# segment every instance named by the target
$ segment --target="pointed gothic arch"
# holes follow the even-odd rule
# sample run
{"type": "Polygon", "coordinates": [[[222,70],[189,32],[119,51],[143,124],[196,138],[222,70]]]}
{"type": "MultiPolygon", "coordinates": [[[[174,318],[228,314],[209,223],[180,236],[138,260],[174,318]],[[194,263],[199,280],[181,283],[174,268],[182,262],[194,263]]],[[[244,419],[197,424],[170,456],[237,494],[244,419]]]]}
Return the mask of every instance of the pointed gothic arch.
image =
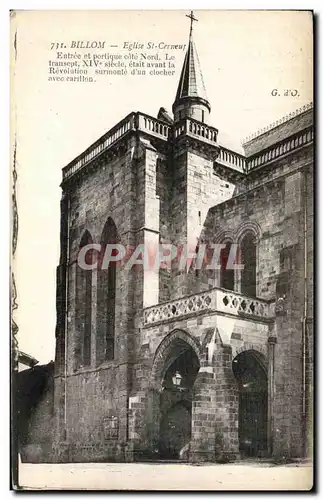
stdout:
{"type": "Polygon", "coordinates": [[[117,272],[116,263],[110,262],[107,269],[102,269],[102,263],[107,244],[116,244],[119,240],[117,229],[112,217],[108,217],[103,229],[100,242],[101,246],[101,250],[97,275],[97,323],[96,360],[97,365],[105,361],[113,360],[115,356],[115,313],[116,291],[116,284],[117,272]]]}
{"type": "MultiPolygon", "coordinates": [[[[86,270],[77,265],[76,276],[76,327],[77,337],[75,353],[76,363],[76,367],[91,366],[91,335],[92,313],[92,270],[86,270]]],[[[79,251],[86,245],[93,243],[92,237],[87,229],[83,234],[79,246],[79,251]]],[[[92,252],[88,251],[85,256],[85,260],[86,264],[92,264],[92,252]]]]}
{"type": "Polygon", "coordinates": [[[153,362],[151,377],[151,396],[154,402],[151,406],[154,412],[152,419],[158,443],[158,450],[161,457],[179,459],[181,450],[190,442],[192,429],[192,413],[195,381],[201,365],[201,347],[196,339],[183,330],[174,330],[166,336],[158,346],[153,362]],[[177,377],[181,378],[178,386],[175,382],[177,377]]]}
{"type": "Polygon", "coordinates": [[[154,357],[151,375],[151,381],[152,387],[159,389],[165,373],[173,362],[189,348],[194,352],[199,363],[201,363],[201,348],[197,339],[193,338],[190,334],[183,330],[177,329],[169,333],[161,342],[157,348],[154,357]]]}

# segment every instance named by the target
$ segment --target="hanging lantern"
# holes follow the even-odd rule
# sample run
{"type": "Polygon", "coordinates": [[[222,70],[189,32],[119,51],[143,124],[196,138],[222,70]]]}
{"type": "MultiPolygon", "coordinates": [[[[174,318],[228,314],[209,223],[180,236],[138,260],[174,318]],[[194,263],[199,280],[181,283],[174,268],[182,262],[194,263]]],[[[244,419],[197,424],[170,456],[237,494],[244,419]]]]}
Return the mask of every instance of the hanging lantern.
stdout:
{"type": "Polygon", "coordinates": [[[172,378],[172,381],[174,386],[179,387],[181,385],[182,377],[181,375],[177,370],[172,378]]]}

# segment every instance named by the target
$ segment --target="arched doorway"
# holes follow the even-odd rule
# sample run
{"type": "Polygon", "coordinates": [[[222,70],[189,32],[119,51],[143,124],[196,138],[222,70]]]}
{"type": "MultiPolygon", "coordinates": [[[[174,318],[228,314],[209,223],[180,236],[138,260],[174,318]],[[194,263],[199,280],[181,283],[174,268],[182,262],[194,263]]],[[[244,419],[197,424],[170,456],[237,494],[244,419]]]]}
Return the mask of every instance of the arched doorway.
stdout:
{"type": "Polygon", "coordinates": [[[239,449],[242,457],[260,457],[265,456],[267,447],[267,404],[268,394],[266,369],[260,354],[252,350],[248,350],[237,355],[234,359],[232,365],[234,374],[238,384],[239,390],[239,449]]]}
{"type": "Polygon", "coordinates": [[[191,422],[192,408],[193,386],[200,366],[196,351],[186,342],[181,338],[175,338],[169,345],[164,361],[164,365],[161,375],[161,386],[159,406],[159,415],[160,419],[159,432],[159,453],[161,458],[170,459],[177,459],[181,458],[181,451],[185,446],[189,444],[191,437],[191,422]]]}

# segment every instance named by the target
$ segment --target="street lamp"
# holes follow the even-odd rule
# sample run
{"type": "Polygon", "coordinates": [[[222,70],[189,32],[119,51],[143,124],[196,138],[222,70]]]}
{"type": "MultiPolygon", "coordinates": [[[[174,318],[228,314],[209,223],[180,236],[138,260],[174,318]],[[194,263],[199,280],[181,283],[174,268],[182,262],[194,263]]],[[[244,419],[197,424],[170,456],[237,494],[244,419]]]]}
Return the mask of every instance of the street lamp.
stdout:
{"type": "Polygon", "coordinates": [[[182,377],[181,375],[177,370],[172,378],[172,381],[174,386],[179,387],[181,385],[182,377]]]}

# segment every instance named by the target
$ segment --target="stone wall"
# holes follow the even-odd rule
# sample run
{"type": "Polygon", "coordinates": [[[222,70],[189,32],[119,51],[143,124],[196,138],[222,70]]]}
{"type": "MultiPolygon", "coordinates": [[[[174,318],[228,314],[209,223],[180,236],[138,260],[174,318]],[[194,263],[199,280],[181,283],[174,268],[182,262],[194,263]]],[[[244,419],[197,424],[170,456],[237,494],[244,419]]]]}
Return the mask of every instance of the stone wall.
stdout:
{"type": "Polygon", "coordinates": [[[133,355],[134,313],[145,306],[158,302],[158,269],[154,276],[140,266],[135,266],[129,270],[117,264],[116,277],[115,320],[115,360],[102,362],[102,348],[97,341],[97,322],[100,318],[98,296],[100,290],[97,285],[97,270],[92,271],[91,362],[89,366],[78,366],[76,360],[83,334],[78,331],[76,301],[83,295],[77,288],[77,259],[81,238],[85,231],[89,232],[94,243],[100,243],[103,229],[108,217],[112,217],[117,229],[118,241],[131,252],[140,244],[148,243],[152,247],[157,248],[159,225],[159,200],[156,193],[156,173],[157,151],[149,142],[131,136],[116,150],[63,186],[69,202],[64,205],[68,208],[69,244],[67,294],[68,315],[66,337],[66,367],[64,360],[65,345],[58,339],[57,344],[61,346],[56,373],[56,425],[58,440],[67,443],[68,455],[72,461],[104,460],[114,458],[117,448],[119,459],[124,459],[124,444],[127,440],[128,426],[127,416],[128,396],[132,376],[131,365],[133,355]],[[116,426],[115,431],[109,434],[109,425],[116,426]],[[106,432],[110,437],[104,438],[106,432]]]}
{"type": "MultiPolygon", "coordinates": [[[[215,151],[204,150],[201,145],[193,142],[189,144],[184,144],[180,141],[174,146],[174,179],[174,194],[171,205],[172,229],[173,234],[172,241],[176,246],[187,245],[188,253],[195,252],[204,222],[210,208],[232,197],[235,189],[235,183],[214,170],[214,159],[216,155],[215,151]]],[[[181,297],[197,290],[192,288],[187,270],[181,271],[175,266],[172,275],[171,298],[181,297]]]]}
{"type": "MultiPolygon", "coordinates": [[[[277,343],[275,347],[275,403],[274,407],[275,453],[280,456],[299,456],[303,455],[304,413],[302,400],[304,387],[303,362],[303,341],[302,324],[304,313],[304,216],[307,223],[307,259],[308,279],[307,316],[312,317],[313,236],[312,203],[312,150],[308,148],[272,166],[270,174],[266,172],[260,173],[255,179],[251,178],[250,191],[247,183],[242,193],[222,204],[210,210],[202,236],[204,241],[215,241],[216,234],[232,235],[233,241],[239,242],[244,231],[253,230],[257,236],[257,295],[262,298],[283,300],[283,313],[277,317],[276,324],[277,343]],[[304,213],[304,181],[307,175],[307,214],[304,213]]],[[[201,272],[200,276],[203,286],[219,286],[219,272],[215,271],[213,275],[201,272]]],[[[309,392],[311,381],[307,380],[306,385],[309,392]]]]}

